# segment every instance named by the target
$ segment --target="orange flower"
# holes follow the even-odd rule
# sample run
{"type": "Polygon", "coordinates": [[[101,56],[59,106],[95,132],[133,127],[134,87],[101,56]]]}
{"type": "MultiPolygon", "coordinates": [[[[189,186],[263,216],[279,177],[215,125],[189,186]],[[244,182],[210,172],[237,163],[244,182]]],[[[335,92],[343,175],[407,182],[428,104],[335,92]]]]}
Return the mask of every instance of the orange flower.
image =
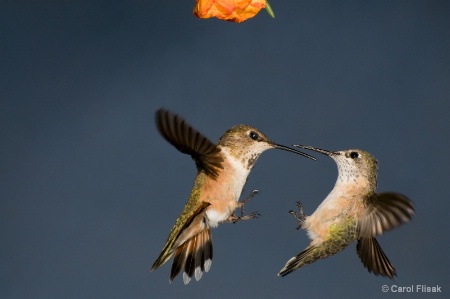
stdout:
{"type": "Polygon", "coordinates": [[[266,0],[196,0],[196,5],[194,9],[194,14],[199,18],[206,18],[215,17],[219,19],[235,22],[239,23],[244,21],[255,16],[261,9],[266,7],[266,0]]]}

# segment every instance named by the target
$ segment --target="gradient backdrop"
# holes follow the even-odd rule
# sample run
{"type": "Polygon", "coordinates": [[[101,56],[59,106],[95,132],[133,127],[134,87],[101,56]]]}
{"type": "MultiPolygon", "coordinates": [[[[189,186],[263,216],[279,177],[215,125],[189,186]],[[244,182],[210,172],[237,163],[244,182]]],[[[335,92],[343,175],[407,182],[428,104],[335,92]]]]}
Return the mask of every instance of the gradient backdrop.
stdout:
{"type": "Polygon", "coordinates": [[[1,141],[0,194],[0,298],[264,298],[423,298],[424,294],[382,293],[382,285],[410,286],[420,284],[441,286],[442,294],[430,294],[430,298],[448,298],[450,291],[449,175],[450,157],[450,1],[437,0],[351,1],[270,1],[277,17],[273,20],[264,12],[242,24],[197,19],[191,14],[195,1],[0,1],[0,127],[1,141]],[[158,135],[154,122],[154,112],[163,106],[184,116],[194,126],[215,142],[231,126],[241,123],[253,125],[280,144],[307,144],[332,150],[359,148],[372,152],[379,160],[379,191],[400,191],[414,200],[417,214],[412,222],[382,236],[378,240],[399,273],[394,281],[369,274],[356,255],[356,242],[336,256],[309,265],[284,278],[275,276],[288,259],[309,245],[306,232],[293,229],[297,223],[288,212],[300,199],[310,215],[333,187],[338,172],[332,159],[316,154],[316,162],[286,152],[273,150],[264,153],[252,171],[242,197],[255,188],[261,191],[246,207],[246,212],[259,211],[261,218],[236,224],[225,223],[213,230],[214,260],[210,272],[185,287],[179,277],[169,285],[170,262],[154,272],[149,272],[190,192],[196,172],[191,158],[178,152],[158,135]]]}

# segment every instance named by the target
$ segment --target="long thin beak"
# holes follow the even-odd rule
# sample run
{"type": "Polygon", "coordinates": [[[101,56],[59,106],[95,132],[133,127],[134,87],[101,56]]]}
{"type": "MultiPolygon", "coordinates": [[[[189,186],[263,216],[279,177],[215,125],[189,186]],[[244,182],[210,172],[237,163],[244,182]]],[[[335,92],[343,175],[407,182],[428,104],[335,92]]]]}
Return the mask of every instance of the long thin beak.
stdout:
{"type": "Polygon", "coordinates": [[[283,150],[298,154],[310,159],[315,160],[317,159],[314,157],[302,152],[295,149],[290,148],[279,144],[273,143],[274,148],[283,150]]]}
{"type": "Polygon", "coordinates": [[[300,148],[312,150],[322,154],[330,156],[336,155],[339,153],[329,151],[327,150],[322,149],[313,147],[312,146],[300,145],[293,145],[294,147],[298,147],[300,148]]]}

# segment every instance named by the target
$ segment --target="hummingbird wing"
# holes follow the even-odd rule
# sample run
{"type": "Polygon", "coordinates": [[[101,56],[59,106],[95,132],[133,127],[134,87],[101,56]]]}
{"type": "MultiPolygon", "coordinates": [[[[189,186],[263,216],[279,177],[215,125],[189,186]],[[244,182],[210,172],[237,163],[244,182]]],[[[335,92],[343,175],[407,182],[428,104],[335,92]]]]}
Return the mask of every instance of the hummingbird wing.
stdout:
{"type": "Polygon", "coordinates": [[[381,235],[385,231],[390,230],[400,225],[409,221],[414,213],[414,209],[412,201],[401,193],[388,192],[375,194],[367,199],[365,203],[367,211],[365,216],[359,221],[359,236],[368,238],[376,236],[377,234],[381,235]]]}
{"type": "Polygon", "coordinates": [[[221,150],[217,146],[187,123],[182,117],[164,109],[159,109],[156,113],[156,124],[160,133],[164,138],[181,152],[187,154],[191,155],[195,162],[198,170],[204,170],[206,174],[214,178],[218,177],[219,169],[223,169],[222,162],[224,161],[220,152],[221,150]]]}
{"type": "Polygon", "coordinates": [[[278,276],[283,277],[304,266],[312,263],[322,258],[326,257],[320,249],[319,247],[313,246],[308,246],[305,250],[301,252],[287,261],[286,265],[279,271],[278,276]]]}
{"type": "Polygon", "coordinates": [[[358,239],[357,246],[357,253],[361,260],[365,268],[367,268],[369,272],[373,272],[375,275],[379,275],[386,276],[392,279],[396,274],[395,269],[387,257],[384,253],[376,239],[377,238],[371,237],[366,238],[362,238],[358,239]]]}
{"type": "MultiPolygon", "coordinates": [[[[278,276],[283,277],[304,266],[315,262],[320,259],[324,259],[337,253],[342,250],[349,244],[347,240],[335,240],[331,239],[315,245],[310,245],[304,250],[295,256],[288,260],[285,266],[279,271],[278,276]]],[[[353,241],[354,239],[350,240],[353,241]]]]}

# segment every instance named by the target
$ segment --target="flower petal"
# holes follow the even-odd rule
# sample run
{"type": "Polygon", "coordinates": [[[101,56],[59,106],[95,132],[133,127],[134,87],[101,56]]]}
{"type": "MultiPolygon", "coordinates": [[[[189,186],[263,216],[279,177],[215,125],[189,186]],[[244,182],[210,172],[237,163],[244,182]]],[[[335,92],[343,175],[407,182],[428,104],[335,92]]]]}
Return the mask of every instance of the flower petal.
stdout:
{"type": "Polygon", "coordinates": [[[196,0],[196,5],[194,8],[194,14],[199,18],[208,18],[215,17],[219,19],[235,22],[239,23],[244,21],[255,16],[261,9],[266,7],[266,0],[196,0]]]}

